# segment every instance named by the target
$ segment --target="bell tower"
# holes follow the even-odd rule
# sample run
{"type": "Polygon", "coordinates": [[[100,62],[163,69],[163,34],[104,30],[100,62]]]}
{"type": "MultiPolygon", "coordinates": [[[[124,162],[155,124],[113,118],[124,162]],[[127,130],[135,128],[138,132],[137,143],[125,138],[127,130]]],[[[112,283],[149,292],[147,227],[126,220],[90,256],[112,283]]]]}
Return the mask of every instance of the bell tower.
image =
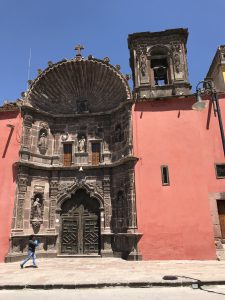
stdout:
{"type": "Polygon", "coordinates": [[[172,96],[179,96],[191,94],[191,87],[188,81],[188,71],[186,53],[187,53],[186,44],[189,30],[180,28],[178,29],[172,29],[159,32],[149,32],[133,33],[128,36],[128,46],[130,50],[130,64],[132,71],[134,87],[134,96],[136,100],[142,101],[146,99],[162,98],[172,96]]]}

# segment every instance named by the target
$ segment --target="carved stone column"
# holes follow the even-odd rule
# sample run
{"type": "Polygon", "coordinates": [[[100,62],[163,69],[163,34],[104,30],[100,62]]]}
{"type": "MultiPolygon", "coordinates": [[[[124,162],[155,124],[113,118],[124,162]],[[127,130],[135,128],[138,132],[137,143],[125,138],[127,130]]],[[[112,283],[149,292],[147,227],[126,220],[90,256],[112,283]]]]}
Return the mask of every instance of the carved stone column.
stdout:
{"type": "Polygon", "coordinates": [[[104,202],[105,215],[104,222],[105,222],[104,231],[102,234],[102,246],[101,255],[105,257],[113,256],[112,245],[112,239],[113,235],[111,231],[111,225],[112,209],[111,202],[110,183],[110,175],[105,173],[103,181],[104,202]]]}
{"type": "Polygon", "coordinates": [[[24,115],[23,124],[23,131],[21,147],[21,156],[22,160],[29,160],[29,154],[31,142],[30,133],[32,126],[33,121],[33,117],[31,115],[27,114],[24,115]]]}
{"type": "Polygon", "coordinates": [[[60,153],[59,155],[60,141],[60,135],[61,137],[60,133],[52,130],[52,133],[54,137],[54,142],[53,157],[53,165],[58,165],[59,163],[59,159],[60,153]]]}
{"type": "Polygon", "coordinates": [[[103,188],[104,198],[105,216],[105,232],[111,232],[111,222],[112,210],[111,203],[110,186],[110,175],[105,175],[103,181],[103,188]]]}
{"type": "Polygon", "coordinates": [[[28,168],[26,167],[20,167],[19,170],[17,178],[17,188],[18,188],[16,205],[15,214],[15,224],[14,229],[19,230],[23,230],[23,217],[24,207],[25,197],[27,190],[28,178],[29,180],[28,168]]]}
{"type": "Polygon", "coordinates": [[[134,171],[133,166],[129,166],[129,168],[127,172],[128,176],[128,181],[129,181],[127,197],[128,203],[128,228],[127,232],[130,233],[131,233],[135,232],[137,228],[136,209],[136,202],[134,188],[134,171]]]}
{"type": "Polygon", "coordinates": [[[57,171],[53,171],[52,177],[50,181],[50,189],[49,193],[50,199],[49,216],[49,228],[50,230],[54,230],[55,228],[55,215],[56,205],[58,190],[58,173],[57,171]]]}
{"type": "Polygon", "coordinates": [[[128,126],[128,143],[129,151],[129,155],[132,155],[133,153],[133,143],[132,128],[132,107],[129,107],[128,112],[128,123],[129,121],[128,126]]]}

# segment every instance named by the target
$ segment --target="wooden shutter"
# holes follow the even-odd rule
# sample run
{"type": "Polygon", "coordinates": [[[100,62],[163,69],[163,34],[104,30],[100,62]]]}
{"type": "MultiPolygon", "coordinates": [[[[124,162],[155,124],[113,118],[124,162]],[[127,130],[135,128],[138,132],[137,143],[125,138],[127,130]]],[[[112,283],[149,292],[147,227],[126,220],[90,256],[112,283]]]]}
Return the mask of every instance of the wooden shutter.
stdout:
{"type": "Polygon", "coordinates": [[[64,144],[64,166],[71,166],[72,162],[72,144],[64,144]]]}

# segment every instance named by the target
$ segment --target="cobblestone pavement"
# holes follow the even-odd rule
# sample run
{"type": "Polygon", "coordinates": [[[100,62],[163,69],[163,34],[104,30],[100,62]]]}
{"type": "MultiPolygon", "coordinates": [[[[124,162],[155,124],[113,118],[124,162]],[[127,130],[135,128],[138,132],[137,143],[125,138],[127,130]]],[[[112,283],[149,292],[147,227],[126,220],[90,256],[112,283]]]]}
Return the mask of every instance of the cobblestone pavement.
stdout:
{"type": "Polygon", "coordinates": [[[199,280],[203,282],[225,283],[225,261],[137,261],[127,261],[115,258],[50,258],[48,259],[37,259],[38,267],[37,269],[29,267],[29,261],[24,269],[20,269],[19,262],[7,263],[0,263],[0,287],[7,285],[17,286],[42,285],[102,285],[125,284],[132,283],[144,284],[160,283],[167,284],[171,281],[162,280],[164,276],[169,275],[179,276],[177,280],[170,282],[181,284],[187,282],[199,280]]]}

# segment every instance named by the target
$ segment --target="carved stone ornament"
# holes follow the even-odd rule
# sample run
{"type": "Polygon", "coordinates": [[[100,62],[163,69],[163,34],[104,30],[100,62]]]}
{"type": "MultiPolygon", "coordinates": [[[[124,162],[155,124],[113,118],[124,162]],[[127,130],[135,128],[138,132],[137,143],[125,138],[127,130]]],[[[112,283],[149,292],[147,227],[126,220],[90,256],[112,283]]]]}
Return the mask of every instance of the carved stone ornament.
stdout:
{"type": "Polygon", "coordinates": [[[41,123],[40,121],[40,127],[44,129],[48,130],[49,126],[48,127],[48,123],[42,121],[41,123]]]}
{"type": "Polygon", "coordinates": [[[182,50],[181,49],[181,45],[178,43],[173,43],[171,44],[171,48],[173,55],[173,60],[176,73],[180,73],[182,71],[181,54],[182,50]]]}
{"type": "Polygon", "coordinates": [[[146,75],[147,63],[147,57],[145,51],[143,50],[140,55],[140,70],[142,75],[144,76],[146,75]]]}
{"type": "Polygon", "coordinates": [[[42,222],[41,221],[33,220],[31,222],[33,229],[34,233],[37,234],[39,232],[40,228],[42,222]]]}
{"type": "Polygon", "coordinates": [[[24,125],[27,126],[31,127],[32,126],[33,118],[31,115],[27,114],[24,116],[24,125]]]}
{"type": "Polygon", "coordinates": [[[69,136],[68,132],[66,132],[62,134],[61,137],[62,142],[63,141],[67,141],[69,137],[69,136]]]}

